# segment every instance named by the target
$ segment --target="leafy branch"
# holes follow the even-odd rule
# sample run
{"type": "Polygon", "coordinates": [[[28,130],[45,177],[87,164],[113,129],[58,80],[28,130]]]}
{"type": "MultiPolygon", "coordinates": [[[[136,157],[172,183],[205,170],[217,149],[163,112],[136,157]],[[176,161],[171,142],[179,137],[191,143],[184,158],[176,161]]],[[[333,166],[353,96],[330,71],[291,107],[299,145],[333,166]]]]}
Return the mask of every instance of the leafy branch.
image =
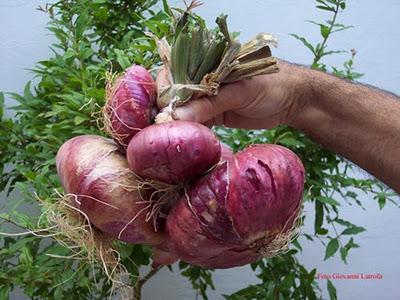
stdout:
{"type": "Polygon", "coordinates": [[[311,67],[316,67],[323,56],[327,54],[324,52],[328,40],[331,35],[333,30],[336,25],[336,20],[340,9],[345,9],[345,1],[331,1],[329,2],[331,3],[333,2],[334,6],[330,6],[327,2],[322,0],[316,1],[321,4],[316,7],[318,8],[334,12],[331,20],[327,22],[329,26],[322,24],[317,24],[320,26],[321,34],[323,38],[322,43],[317,45],[313,62],[311,67]]]}

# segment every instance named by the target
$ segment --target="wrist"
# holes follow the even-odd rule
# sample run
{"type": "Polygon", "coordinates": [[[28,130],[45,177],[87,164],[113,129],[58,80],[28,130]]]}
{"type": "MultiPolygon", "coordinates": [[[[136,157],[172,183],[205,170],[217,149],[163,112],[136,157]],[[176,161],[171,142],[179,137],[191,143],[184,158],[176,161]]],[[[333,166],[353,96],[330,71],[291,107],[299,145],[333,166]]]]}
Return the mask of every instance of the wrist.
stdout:
{"type": "Polygon", "coordinates": [[[334,91],[338,89],[338,79],[332,76],[319,71],[303,67],[294,66],[298,71],[297,98],[295,101],[299,103],[299,108],[289,121],[287,124],[292,127],[307,134],[312,137],[321,133],[335,125],[335,117],[337,122],[338,115],[335,116],[335,106],[338,106],[337,97],[335,101],[331,101],[330,95],[334,94],[334,91]]]}
{"type": "Polygon", "coordinates": [[[315,99],[317,98],[316,93],[317,72],[305,67],[285,62],[280,62],[281,69],[287,78],[286,83],[285,90],[290,93],[286,95],[287,101],[290,105],[286,114],[281,123],[292,127],[299,130],[303,131],[311,119],[318,117],[321,113],[315,104],[315,99]]]}

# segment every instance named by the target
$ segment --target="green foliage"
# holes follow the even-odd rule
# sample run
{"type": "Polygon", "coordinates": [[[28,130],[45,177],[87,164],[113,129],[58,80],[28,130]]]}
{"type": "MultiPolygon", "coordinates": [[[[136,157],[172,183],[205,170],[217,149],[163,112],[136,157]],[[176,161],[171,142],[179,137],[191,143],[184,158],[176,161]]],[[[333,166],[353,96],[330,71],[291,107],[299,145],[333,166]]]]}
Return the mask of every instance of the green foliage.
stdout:
{"type": "Polygon", "coordinates": [[[254,271],[258,271],[257,277],[261,280],[260,284],[249,286],[231,295],[225,295],[225,299],[231,300],[248,299],[264,300],[265,299],[317,299],[318,295],[319,289],[315,281],[316,269],[308,271],[296,260],[295,255],[299,250],[293,249],[286,254],[266,260],[265,259],[251,265],[251,267],[254,271]]]}
{"type": "Polygon", "coordinates": [[[331,300],[336,300],[337,298],[337,293],[336,289],[330,280],[327,280],[327,287],[329,295],[331,300]]]}
{"type": "MultiPolygon", "coordinates": [[[[7,204],[0,215],[0,228],[4,231],[17,228],[35,228],[40,214],[36,197],[46,201],[53,201],[54,189],[61,190],[54,166],[55,154],[60,145],[70,137],[82,134],[102,134],[97,123],[99,108],[103,105],[105,93],[104,89],[107,71],[118,72],[136,62],[150,68],[159,62],[154,42],[143,34],[147,30],[157,35],[170,37],[170,9],[166,1],[162,2],[165,13],[155,9],[156,0],[138,0],[113,1],[99,0],[71,0],[61,1],[41,9],[50,15],[49,29],[57,40],[52,46],[53,54],[50,59],[38,62],[33,71],[39,82],[34,87],[28,82],[22,95],[11,93],[11,97],[17,101],[17,105],[11,108],[15,113],[15,119],[4,118],[4,94],[0,92],[0,190],[9,196],[7,204]]],[[[381,209],[395,196],[384,186],[372,179],[356,179],[352,173],[353,165],[311,141],[302,134],[290,128],[282,126],[268,131],[216,129],[224,142],[239,150],[252,143],[276,143],[291,148],[301,157],[306,167],[307,181],[305,200],[315,207],[314,232],[303,233],[301,238],[294,242],[291,250],[282,256],[259,261],[251,266],[260,281],[231,295],[225,295],[225,299],[320,299],[320,290],[314,278],[317,270],[307,271],[295,257],[302,248],[300,242],[307,240],[314,243],[319,241],[326,246],[325,253],[321,253],[321,259],[330,259],[338,253],[343,261],[347,262],[349,251],[359,247],[354,240],[354,235],[362,233],[365,229],[341,218],[339,211],[347,205],[357,204],[361,207],[360,194],[371,193],[381,209]]],[[[92,268],[87,262],[56,258],[53,256],[68,256],[70,251],[51,240],[28,235],[7,237],[0,239],[0,299],[7,299],[10,292],[16,287],[22,288],[25,294],[32,299],[104,299],[109,295],[111,287],[99,267],[92,268]]],[[[326,23],[311,22],[317,26],[322,41],[314,45],[305,37],[292,35],[313,53],[312,67],[324,71],[329,71],[340,77],[353,80],[363,75],[353,70],[356,52],[352,50],[350,59],[344,63],[343,68],[329,67],[321,60],[327,56],[344,52],[330,49],[328,45],[332,35],[350,27],[337,22],[338,13],[346,8],[346,0],[316,0],[318,9],[331,17],[326,23]]],[[[150,264],[151,250],[146,247],[118,243],[122,263],[132,275],[132,284],[136,283],[140,275],[139,267],[150,264]]],[[[207,290],[214,287],[212,280],[212,272],[180,262],[181,275],[187,278],[202,299],[207,299],[207,290]]],[[[326,287],[331,299],[336,299],[336,289],[329,280],[326,287]]]]}
{"type": "Polygon", "coordinates": [[[194,266],[188,264],[182,261],[179,262],[179,267],[181,271],[181,275],[187,278],[192,285],[192,286],[201,297],[206,300],[208,299],[207,294],[207,289],[210,288],[214,290],[215,288],[214,284],[212,280],[212,270],[209,270],[194,266]]]}
{"type": "MultiPolygon", "coordinates": [[[[17,105],[11,108],[15,113],[15,119],[5,119],[3,115],[4,94],[0,93],[1,115],[0,132],[0,169],[2,173],[0,180],[0,190],[10,195],[5,213],[0,216],[2,229],[11,229],[3,223],[14,224],[24,232],[26,228],[36,228],[37,219],[41,212],[38,208],[36,197],[46,201],[53,201],[55,189],[60,189],[60,184],[55,172],[55,154],[62,143],[73,136],[84,134],[102,134],[98,127],[97,121],[99,108],[104,104],[106,71],[119,72],[136,62],[149,68],[159,61],[154,42],[143,34],[151,26],[153,31],[162,36],[169,32],[169,21],[164,13],[152,10],[156,1],[143,0],[139,1],[115,1],[73,0],[71,1],[59,1],[52,5],[40,9],[49,14],[50,20],[48,28],[56,37],[56,41],[52,46],[53,55],[50,59],[39,62],[33,71],[38,79],[38,84],[33,87],[28,82],[22,95],[11,93],[11,97],[16,100],[17,105]]],[[[104,299],[110,294],[110,285],[99,267],[93,268],[87,262],[56,258],[48,255],[67,256],[72,254],[51,240],[28,236],[30,237],[8,237],[1,240],[0,263],[0,287],[1,299],[8,299],[7,294],[18,285],[27,296],[36,299],[104,299]]],[[[119,245],[124,266],[132,273],[132,284],[136,281],[140,266],[149,264],[150,252],[143,247],[121,244],[119,245]]],[[[39,224],[44,227],[48,224],[39,224]]]]}

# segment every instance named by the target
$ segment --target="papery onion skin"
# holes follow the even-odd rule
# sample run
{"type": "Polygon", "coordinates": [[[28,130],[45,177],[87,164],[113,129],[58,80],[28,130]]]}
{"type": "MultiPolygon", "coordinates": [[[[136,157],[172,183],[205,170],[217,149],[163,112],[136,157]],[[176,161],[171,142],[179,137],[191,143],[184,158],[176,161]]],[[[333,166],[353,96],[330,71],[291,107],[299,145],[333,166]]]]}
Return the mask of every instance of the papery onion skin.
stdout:
{"type": "Polygon", "coordinates": [[[231,148],[227,145],[223,143],[221,143],[221,153],[220,162],[229,161],[230,161],[234,158],[234,154],[231,148]]]}
{"type": "Polygon", "coordinates": [[[107,132],[111,135],[114,140],[124,148],[128,146],[129,142],[137,132],[151,124],[157,111],[155,102],[157,96],[156,85],[150,73],[144,68],[138,65],[134,65],[126,70],[124,74],[115,80],[114,86],[110,87],[106,105],[103,110],[105,123],[107,132]]]}
{"type": "Polygon", "coordinates": [[[73,138],[64,143],[59,150],[56,158],[57,170],[62,184],[66,193],[70,194],[71,204],[86,214],[92,224],[98,229],[114,238],[133,243],[157,245],[165,241],[165,234],[161,232],[155,232],[151,222],[145,222],[146,204],[137,202],[143,201],[137,189],[138,185],[136,178],[130,171],[126,158],[119,152],[118,147],[113,141],[98,136],[86,135],[73,138]],[[129,222],[130,224],[124,229],[129,222]]]}
{"type": "Polygon", "coordinates": [[[173,121],[152,125],[144,129],[133,138],[129,144],[127,151],[127,156],[130,167],[134,173],[144,178],[156,180],[170,184],[178,184],[189,180],[202,174],[219,162],[221,155],[221,149],[220,142],[212,131],[205,126],[198,123],[185,121],[173,121]]]}
{"type": "Polygon", "coordinates": [[[275,145],[254,145],[236,154],[233,160],[222,164],[205,177],[195,183],[168,216],[166,227],[170,250],[184,261],[200,266],[210,268],[228,268],[242,265],[256,261],[261,257],[259,246],[270,243],[278,234],[289,230],[292,226],[301,205],[304,182],[304,168],[298,157],[291,151],[283,147],[275,145]]]}

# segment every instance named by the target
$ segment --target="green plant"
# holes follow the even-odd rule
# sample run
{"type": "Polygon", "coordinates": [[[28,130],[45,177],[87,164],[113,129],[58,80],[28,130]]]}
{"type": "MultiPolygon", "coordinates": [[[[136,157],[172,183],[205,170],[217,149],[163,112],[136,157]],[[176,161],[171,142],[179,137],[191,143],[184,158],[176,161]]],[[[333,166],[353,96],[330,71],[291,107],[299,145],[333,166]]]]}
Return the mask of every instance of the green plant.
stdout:
{"type": "MultiPolygon", "coordinates": [[[[55,189],[60,189],[60,184],[55,172],[55,154],[62,142],[73,136],[87,133],[102,134],[97,125],[97,116],[93,115],[104,102],[104,91],[106,72],[110,70],[120,71],[129,66],[134,62],[149,67],[159,60],[155,52],[155,43],[142,33],[150,28],[160,35],[165,35],[169,29],[168,20],[163,12],[151,10],[157,1],[109,1],[76,0],[72,1],[59,1],[52,5],[40,9],[46,12],[50,16],[49,29],[56,37],[56,43],[52,46],[53,58],[39,62],[33,71],[39,79],[39,83],[33,88],[28,82],[23,95],[10,94],[19,104],[12,108],[15,112],[15,120],[2,118],[0,129],[0,165],[2,173],[0,187],[8,197],[12,191],[19,191],[12,205],[10,200],[0,216],[2,223],[11,223],[22,228],[36,228],[39,214],[36,197],[46,201],[53,201],[55,189]],[[19,206],[24,203],[24,211],[30,214],[24,214],[19,206]]],[[[53,256],[69,256],[68,250],[49,239],[34,237],[10,237],[3,238],[0,253],[0,299],[7,299],[9,292],[17,286],[21,287],[26,295],[34,299],[104,299],[111,291],[111,286],[99,267],[92,268],[87,262],[56,258],[53,256]]],[[[140,265],[149,265],[150,250],[145,247],[121,244],[119,248],[124,265],[132,275],[132,284],[137,283],[140,265]]],[[[47,223],[38,225],[46,227],[47,223]]]]}
{"type": "MultiPolygon", "coordinates": [[[[48,226],[42,219],[37,225],[40,212],[36,198],[49,202],[53,201],[55,190],[61,191],[59,181],[55,173],[54,156],[59,146],[70,137],[86,133],[102,134],[98,127],[96,114],[104,103],[104,88],[107,71],[119,72],[135,62],[150,68],[159,62],[154,42],[143,34],[150,30],[158,36],[170,37],[170,17],[155,7],[157,0],[133,0],[117,1],[95,0],[67,0],[42,8],[50,16],[49,29],[57,38],[52,48],[54,54],[50,59],[39,62],[33,70],[39,82],[33,87],[28,83],[23,94],[10,94],[19,104],[11,108],[15,113],[15,119],[8,119],[3,116],[4,94],[0,93],[0,168],[2,175],[0,179],[0,189],[9,198],[0,215],[2,231],[9,231],[14,225],[24,230],[48,226]]],[[[222,139],[236,150],[255,142],[277,143],[289,147],[301,156],[307,170],[307,194],[305,200],[315,204],[315,229],[313,233],[303,233],[304,237],[313,242],[317,240],[326,245],[325,260],[339,253],[345,263],[350,249],[358,247],[353,236],[363,231],[363,228],[341,218],[340,211],[342,204],[354,202],[362,207],[359,197],[359,192],[372,193],[382,209],[387,201],[393,201],[390,191],[373,179],[358,179],[351,176],[352,164],[315,144],[302,134],[286,126],[267,131],[253,131],[216,129],[222,139]]],[[[93,267],[85,261],[59,258],[70,254],[68,250],[50,239],[29,235],[1,237],[0,246],[0,299],[7,299],[10,291],[17,287],[22,288],[27,296],[33,299],[105,299],[111,292],[111,287],[100,267],[93,267]]],[[[314,278],[316,270],[307,270],[296,258],[304,238],[293,242],[292,250],[282,256],[259,261],[251,266],[261,283],[252,285],[224,298],[231,299],[314,299],[320,297],[320,290],[314,278]]],[[[338,13],[347,7],[344,0],[316,0],[318,8],[330,14],[331,18],[325,23],[315,23],[320,29],[322,41],[314,46],[304,37],[296,36],[313,54],[312,67],[349,79],[356,79],[362,75],[353,70],[354,52],[343,68],[330,68],[323,63],[323,58],[340,52],[330,50],[327,45],[333,33],[349,27],[337,23],[338,13]]],[[[154,275],[157,269],[145,275],[140,274],[139,268],[150,264],[151,250],[147,247],[118,243],[122,263],[132,275],[129,279],[139,295],[141,286],[154,275]]],[[[206,270],[180,262],[178,268],[203,298],[207,299],[207,289],[213,289],[212,270],[206,270]]],[[[331,299],[336,299],[336,290],[329,280],[327,286],[331,299]]],[[[163,1],[164,11],[170,11],[167,2],[163,1]]]]}

